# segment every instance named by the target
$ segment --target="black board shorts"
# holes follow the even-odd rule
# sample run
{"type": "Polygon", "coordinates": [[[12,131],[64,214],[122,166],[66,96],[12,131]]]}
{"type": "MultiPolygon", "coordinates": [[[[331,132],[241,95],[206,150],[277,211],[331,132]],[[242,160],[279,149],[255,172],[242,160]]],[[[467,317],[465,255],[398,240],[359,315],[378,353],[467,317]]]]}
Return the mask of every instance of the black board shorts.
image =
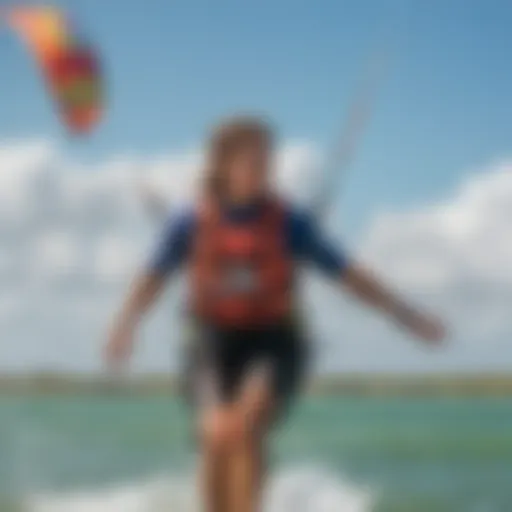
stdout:
{"type": "Polygon", "coordinates": [[[191,324],[186,341],[183,381],[183,391],[188,402],[197,407],[219,403],[228,403],[235,399],[247,375],[254,370],[263,369],[272,393],[276,416],[279,417],[286,409],[300,388],[306,373],[307,348],[300,329],[290,322],[254,329],[231,329],[221,328],[194,320],[191,324]]]}

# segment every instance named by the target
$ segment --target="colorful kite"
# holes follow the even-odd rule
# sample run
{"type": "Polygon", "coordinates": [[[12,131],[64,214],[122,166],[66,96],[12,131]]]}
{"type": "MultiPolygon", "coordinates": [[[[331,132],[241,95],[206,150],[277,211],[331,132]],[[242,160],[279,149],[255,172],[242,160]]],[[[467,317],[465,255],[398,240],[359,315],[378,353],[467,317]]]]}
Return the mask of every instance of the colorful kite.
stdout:
{"type": "Polygon", "coordinates": [[[53,7],[14,7],[3,12],[5,20],[23,39],[34,56],[41,69],[48,88],[56,103],[62,119],[69,131],[74,134],[87,134],[96,126],[102,115],[103,109],[103,95],[102,78],[98,59],[96,54],[74,24],[59,10],[53,7]]]}

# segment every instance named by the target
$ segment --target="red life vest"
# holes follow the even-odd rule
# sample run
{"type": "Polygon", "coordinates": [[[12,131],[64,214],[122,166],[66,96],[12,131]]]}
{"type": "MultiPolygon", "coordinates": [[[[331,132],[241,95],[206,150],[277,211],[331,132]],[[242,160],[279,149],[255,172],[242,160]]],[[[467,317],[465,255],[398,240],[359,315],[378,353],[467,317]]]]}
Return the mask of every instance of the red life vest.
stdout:
{"type": "Polygon", "coordinates": [[[213,203],[201,203],[198,213],[198,223],[192,245],[192,255],[190,267],[191,299],[191,310],[200,318],[225,326],[244,328],[269,324],[285,320],[291,315],[293,288],[293,263],[286,247],[284,206],[277,200],[269,199],[264,205],[260,214],[252,221],[240,223],[232,223],[223,215],[219,206],[213,203]]]}

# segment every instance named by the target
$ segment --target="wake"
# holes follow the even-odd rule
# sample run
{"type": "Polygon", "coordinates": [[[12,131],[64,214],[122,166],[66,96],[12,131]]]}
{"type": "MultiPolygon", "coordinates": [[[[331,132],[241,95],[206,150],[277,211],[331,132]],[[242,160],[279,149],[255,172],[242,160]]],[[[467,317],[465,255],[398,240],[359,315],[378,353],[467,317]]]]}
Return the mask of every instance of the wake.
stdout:
{"type": "MultiPolygon", "coordinates": [[[[29,496],[26,500],[25,505],[26,512],[200,512],[201,509],[195,489],[194,479],[188,476],[169,475],[148,479],[147,481],[108,488],[62,494],[54,493],[46,493],[29,496]]],[[[355,485],[328,471],[312,467],[287,469],[276,475],[270,483],[265,499],[265,512],[288,512],[292,510],[298,512],[371,512],[374,502],[374,494],[369,490],[355,485]]]]}

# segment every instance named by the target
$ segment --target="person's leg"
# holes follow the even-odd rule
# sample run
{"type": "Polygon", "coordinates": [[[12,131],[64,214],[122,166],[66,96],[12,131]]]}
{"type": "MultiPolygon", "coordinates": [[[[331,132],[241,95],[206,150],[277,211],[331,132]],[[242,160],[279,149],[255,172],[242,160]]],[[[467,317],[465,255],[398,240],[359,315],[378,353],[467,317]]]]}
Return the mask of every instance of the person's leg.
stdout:
{"type": "Polygon", "coordinates": [[[232,425],[235,429],[231,441],[232,448],[229,463],[229,507],[228,512],[259,512],[266,467],[265,463],[266,455],[266,443],[274,400],[270,380],[263,374],[256,374],[250,376],[245,383],[237,400],[233,405],[232,412],[232,425]]]}
{"type": "Polygon", "coordinates": [[[239,386],[236,401],[233,406],[233,424],[237,425],[237,434],[233,440],[233,451],[230,457],[229,470],[231,486],[229,491],[230,505],[229,512],[256,512],[260,510],[261,495],[266,471],[265,463],[267,443],[271,428],[285,411],[298,390],[304,374],[306,357],[305,346],[301,337],[294,325],[286,325],[265,332],[255,345],[260,348],[252,355],[248,370],[244,374],[239,386]]]}
{"type": "Polygon", "coordinates": [[[214,360],[208,357],[208,364],[202,367],[199,390],[198,396],[203,398],[200,428],[203,453],[203,488],[208,512],[256,512],[260,510],[261,494],[265,473],[265,455],[267,439],[270,427],[282,406],[294,392],[298,381],[300,363],[295,342],[290,342],[287,333],[279,330],[277,334],[267,333],[265,337],[235,339],[223,338],[217,340],[214,360]]]}
{"type": "Polygon", "coordinates": [[[200,458],[199,483],[203,512],[224,512],[229,511],[227,498],[228,480],[227,471],[230,444],[230,414],[229,397],[226,391],[232,377],[230,368],[234,367],[230,363],[225,334],[210,326],[197,322],[192,332],[195,336],[188,341],[188,358],[184,376],[184,390],[195,410],[196,420],[196,440],[199,446],[200,458]]]}
{"type": "Polygon", "coordinates": [[[199,360],[195,377],[195,395],[199,408],[202,469],[202,489],[206,512],[241,512],[257,510],[250,502],[256,500],[252,496],[259,486],[255,482],[260,479],[261,470],[259,468],[260,451],[256,449],[255,431],[262,430],[259,425],[262,420],[262,413],[258,405],[264,398],[255,385],[249,384],[248,370],[258,352],[251,333],[225,330],[210,330],[207,349],[199,360]],[[260,397],[259,402],[255,397],[257,390],[260,397]],[[238,478],[239,473],[243,473],[243,478],[238,478]]]}
{"type": "Polygon", "coordinates": [[[264,473],[264,459],[265,437],[267,430],[265,415],[261,409],[261,399],[256,404],[253,397],[246,396],[235,403],[212,408],[202,414],[201,429],[202,472],[201,470],[202,488],[206,512],[256,512],[259,508],[260,497],[264,473]]]}
{"type": "Polygon", "coordinates": [[[225,405],[204,410],[201,416],[200,426],[201,460],[201,491],[203,498],[205,512],[229,512],[228,492],[229,488],[229,467],[231,427],[230,411],[225,405]]]}

